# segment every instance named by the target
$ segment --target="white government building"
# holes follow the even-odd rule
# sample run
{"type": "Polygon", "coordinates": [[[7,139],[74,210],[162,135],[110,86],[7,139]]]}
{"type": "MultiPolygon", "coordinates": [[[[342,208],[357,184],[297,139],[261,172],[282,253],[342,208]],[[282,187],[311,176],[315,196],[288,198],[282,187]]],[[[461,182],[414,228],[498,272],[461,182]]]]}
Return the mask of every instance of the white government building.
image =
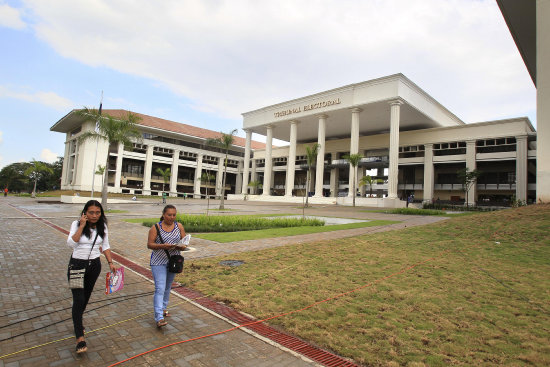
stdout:
{"type": "MultiPolygon", "coordinates": [[[[338,88],[244,113],[243,122],[246,139],[237,137],[230,153],[226,191],[229,199],[300,202],[307,191],[312,203],[335,203],[350,205],[352,169],[343,157],[355,153],[363,155],[357,171],[357,181],[366,174],[381,180],[371,188],[361,187],[357,193],[359,205],[398,207],[404,205],[404,199],[413,193],[416,201],[431,202],[439,200],[444,201],[496,204],[508,202],[512,197],[529,202],[550,202],[550,75],[550,23],[545,21],[550,17],[550,0],[496,0],[537,90],[537,133],[527,117],[466,124],[401,73],[338,88]],[[456,173],[463,168],[484,172],[466,198],[456,173]],[[306,146],[320,145],[314,174],[309,189],[305,187],[307,167],[305,157],[306,146]],[[272,147],[272,138],[290,142],[288,146],[272,147]],[[265,135],[267,144],[252,141],[252,134],[265,135]],[[263,189],[250,187],[249,182],[262,183],[263,189]]],[[[113,192],[160,195],[163,189],[163,180],[156,172],[157,168],[170,168],[173,173],[168,186],[170,195],[199,197],[221,191],[224,154],[218,149],[206,146],[205,139],[220,136],[216,132],[145,115],[138,114],[142,119],[139,127],[144,139],[128,151],[121,146],[98,145],[97,162],[102,164],[109,155],[109,190],[113,192]],[[215,183],[200,181],[204,171],[216,175],[215,183]]],[[[92,122],[85,123],[73,110],[52,126],[51,130],[67,134],[61,189],[91,190],[94,167],[95,142],[89,141],[79,144],[77,140],[80,133],[95,128],[92,122]]],[[[101,190],[101,176],[96,176],[94,190],[101,190]]],[[[106,110],[115,117],[128,112],[121,110],[106,110]]]]}

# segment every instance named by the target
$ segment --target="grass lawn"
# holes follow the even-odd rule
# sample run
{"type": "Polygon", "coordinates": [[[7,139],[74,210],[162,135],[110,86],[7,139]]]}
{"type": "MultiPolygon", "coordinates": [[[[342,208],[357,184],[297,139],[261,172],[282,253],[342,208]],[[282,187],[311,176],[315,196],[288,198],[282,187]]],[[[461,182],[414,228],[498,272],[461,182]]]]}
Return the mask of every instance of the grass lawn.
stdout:
{"type": "Polygon", "coordinates": [[[179,281],[235,308],[262,319],[302,308],[338,295],[343,295],[329,301],[320,303],[303,311],[272,319],[269,323],[364,365],[386,366],[507,365],[513,366],[550,365],[550,205],[538,205],[453,218],[431,225],[337,240],[302,244],[200,260],[189,260],[179,281]],[[238,267],[220,266],[219,261],[229,259],[244,260],[245,264],[238,267]]]}
{"type": "Polygon", "coordinates": [[[364,210],[364,212],[376,212],[390,214],[413,215],[419,215],[442,216],[448,217],[463,216],[479,213],[474,211],[462,212],[457,212],[455,213],[443,210],[426,209],[408,208],[398,208],[394,209],[374,210],[364,210]]]}
{"type": "Polygon", "coordinates": [[[259,230],[217,233],[201,233],[193,236],[222,243],[255,239],[281,237],[314,233],[318,233],[349,229],[387,225],[397,223],[397,221],[381,220],[374,220],[369,222],[362,222],[337,225],[317,226],[288,227],[286,228],[275,228],[259,230]]]}

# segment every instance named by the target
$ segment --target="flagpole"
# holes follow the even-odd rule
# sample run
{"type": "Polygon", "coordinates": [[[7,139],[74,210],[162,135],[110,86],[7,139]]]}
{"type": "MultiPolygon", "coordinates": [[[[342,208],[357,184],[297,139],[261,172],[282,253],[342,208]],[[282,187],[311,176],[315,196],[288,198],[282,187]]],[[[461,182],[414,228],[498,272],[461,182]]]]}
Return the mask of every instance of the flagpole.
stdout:
{"type": "MultiPolygon", "coordinates": [[[[96,139],[96,146],[94,158],[94,162],[92,176],[92,182],[91,197],[93,200],[94,194],[95,181],[96,169],[96,164],[98,145],[99,139],[96,139]]],[[[99,123],[102,111],[103,90],[101,93],[101,98],[100,105],[98,113],[98,117],[96,123],[95,132],[97,133],[99,129],[99,123]]],[[[107,167],[104,168],[107,169],[107,167]]]]}

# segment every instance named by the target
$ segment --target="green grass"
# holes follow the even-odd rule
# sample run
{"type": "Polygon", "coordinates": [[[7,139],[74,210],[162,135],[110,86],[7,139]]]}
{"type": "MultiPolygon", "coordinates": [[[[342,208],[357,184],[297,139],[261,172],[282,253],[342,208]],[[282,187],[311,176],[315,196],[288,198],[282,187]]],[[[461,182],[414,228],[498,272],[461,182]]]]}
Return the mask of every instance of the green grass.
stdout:
{"type": "Polygon", "coordinates": [[[302,308],[346,292],[350,293],[316,305],[303,311],[272,319],[269,323],[363,365],[376,366],[445,366],[449,365],[478,366],[535,366],[550,365],[550,236],[550,205],[546,204],[453,218],[427,226],[341,239],[300,244],[206,259],[189,260],[179,281],[237,309],[262,319],[302,308]],[[246,263],[238,267],[220,266],[220,260],[241,259],[246,263]]]}
{"type": "Polygon", "coordinates": [[[397,221],[381,220],[372,220],[374,221],[343,224],[339,225],[317,226],[303,226],[297,227],[275,228],[260,230],[244,231],[225,233],[201,233],[193,236],[196,237],[222,243],[265,238],[271,238],[306,234],[327,232],[350,229],[377,226],[382,226],[397,223],[397,221]]]}
{"type": "Polygon", "coordinates": [[[459,212],[455,213],[449,212],[442,210],[426,209],[408,208],[394,208],[396,209],[372,210],[364,210],[364,212],[376,212],[390,214],[413,215],[439,216],[451,217],[458,216],[463,216],[475,214],[475,212],[463,212],[459,213],[459,212]]]}

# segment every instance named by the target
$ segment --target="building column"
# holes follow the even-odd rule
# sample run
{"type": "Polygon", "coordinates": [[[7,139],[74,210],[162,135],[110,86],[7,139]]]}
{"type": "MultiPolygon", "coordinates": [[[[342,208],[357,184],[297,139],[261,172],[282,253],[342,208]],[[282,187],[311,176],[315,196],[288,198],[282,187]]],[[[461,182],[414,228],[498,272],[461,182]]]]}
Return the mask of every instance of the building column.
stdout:
{"type": "Polygon", "coordinates": [[[403,102],[400,100],[394,100],[389,102],[391,107],[390,118],[390,136],[389,159],[388,182],[388,199],[397,199],[398,177],[398,167],[399,145],[399,136],[400,114],[400,106],[403,102]]]}
{"type": "Polygon", "coordinates": [[[223,175],[225,164],[225,157],[219,157],[218,160],[218,166],[216,176],[216,180],[215,185],[216,189],[215,190],[216,196],[221,197],[222,188],[223,184],[223,175]]]}
{"type": "Polygon", "coordinates": [[[151,188],[152,163],[153,157],[153,150],[154,146],[150,145],[148,145],[146,151],[146,157],[144,167],[144,175],[143,190],[143,194],[150,194],[151,188]],[[147,191],[147,193],[144,192],[147,191]]]}
{"type": "Polygon", "coordinates": [[[527,136],[517,136],[516,140],[516,199],[519,200],[526,201],[527,199],[528,182],[527,175],[527,166],[528,162],[527,158],[528,154],[528,143],[527,136]]]}
{"type": "Polygon", "coordinates": [[[177,197],[177,182],[179,166],[179,158],[180,150],[174,150],[173,153],[173,159],[171,168],[170,185],[169,194],[174,193],[176,194],[172,195],[177,197]]]}
{"type": "Polygon", "coordinates": [[[550,48],[547,36],[550,29],[550,23],[547,21],[550,14],[550,2],[538,0],[536,3],[536,65],[537,69],[536,74],[537,98],[537,149],[536,168],[537,172],[536,185],[536,203],[550,203],[550,158],[550,143],[550,102],[550,71],[548,65],[550,58],[550,48]]]}
{"type": "Polygon", "coordinates": [[[194,198],[201,198],[201,194],[200,190],[201,186],[202,166],[202,162],[203,154],[198,152],[197,157],[195,173],[194,192],[194,198]]]}
{"type": "Polygon", "coordinates": [[[74,140],[75,152],[73,162],[74,162],[72,175],[71,180],[71,185],[73,186],[73,190],[76,184],[77,172],[79,155],[79,151],[80,145],[78,142],[78,140],[74,140]]]}
{"type": "MultiPolygon", "coordinates": [[[[250,161],[251,139],[252,135],[252,131],[248,130],[245,130],[246,134],[245,152],[244,163],[243,177],[242,182],[241,194],[245,195],[248,194],[249,174],[250,161]]],[[[238,190],[238,185],[236,190],[238,190]]]]}
{"type": "MultiPolygon", "coordinates": [[[[331,167],[330,178],[330,183],[331,197],[336,197],[338,196],[339,184],[339,168],[335,167],[333,167],[332,169],[331,167]]],[[[337,159],[338,154],[339,153],[335,152],[331,154],[331,165],[333,161],[337,159]]]]}
{"type": "Polygon", "coordinates": [[[423,203],[433,203],[434,187],[434,175],[433,152],[433,144],[425,144],[424,167],[423,192],[423,203]]]}
{"type": "Polygon", "coordinates": [[[116,188],[120,188],[121,186],[121,176],[124,147],[123,143],[119,143],[118,146],[117,152],[116,167],[115,176],[114,187],[116,188]]]}
{"type": "Polygon", "coordinates": [[[243,173],[242,175],[243,169],[243,163],[242,161],[238,161],[237,173],[236,177],[235,190],[237,195],[238,188],[242,187],[243,179],[243,173]]]}
{"type": "MultiPolygon", "coordinates": [[[[256,166],[257,166],[256,159],[252,159],[251,170],[251,181],[258,181],[256,166]]],[[[254,187],[251,192],[252,194],[257,195],[258,193],[258,191],[256,187],[254,187]]]]}
{"type": "Polygon", "coordinates": [[[60,183],[61,187],[60,188],[62,191],[69,183],[69,177],[68,175],[69,171],[70,149],[70,141],[66,141],[65,144],[65,150],[63,162],[62,177],[62,179],[60,183]]]}
{"type": "MultiPolygon", "coordinates": [[[[352,114],[351,126],[350,147],[350,155],[358,153],[359,139],[359,127],[360,121],[359,114],[362,110],[359,108],[354,108],[351,110],[352,114]]],[[[352,188],[355,186],[357,188],[358,177],[357,176],[357,167],[353,167],[350,163],[349,172],[349,185],[348,196],[352,197],[357,194],[352,192],[352,188]],[[355,185],[354,185],[353,180],[355,180],[355,185]]]]}
{"type": "MultiPolygon", "coordinates": [[[[470,171],[475,171],[477,166],[476,163],[476,140],[470,140],[466,142],[466,168],[470,171]]],[[[475,205],[477,196],[477,179],[476,183],[472,185],[472,186],[468,193],[468,205],[475,205]]]]}
{"type": "Polygon", "coordinates": [[[325,114],[322,114],[318,116],[319,121],[318,124],[318,140],[319,148],[317,156],[316,172],[315,191],[314,197],[323,197],[323,186],[324,166],[325,144],[326,124],[326,120],[329,116],[325,114]]]}
{"type": "Polygon", "coordinates": [[[297,133],[297,126],[299,122],[295,120],[290,122],[290,138],[289,155],[287,159],[286,183],[285,192],[285,197],[292,197],[295,179],[295,167],[296,155],[297,133]]]}
{"type": "Polygon", "coordinates": [[[272,172],[272,150],[273,128],[272,124],[267,126],[266,145],[265,157],[264,174],[263,187],[263,191],[262,195],[269,196],[271,192],[272,172]]]}

